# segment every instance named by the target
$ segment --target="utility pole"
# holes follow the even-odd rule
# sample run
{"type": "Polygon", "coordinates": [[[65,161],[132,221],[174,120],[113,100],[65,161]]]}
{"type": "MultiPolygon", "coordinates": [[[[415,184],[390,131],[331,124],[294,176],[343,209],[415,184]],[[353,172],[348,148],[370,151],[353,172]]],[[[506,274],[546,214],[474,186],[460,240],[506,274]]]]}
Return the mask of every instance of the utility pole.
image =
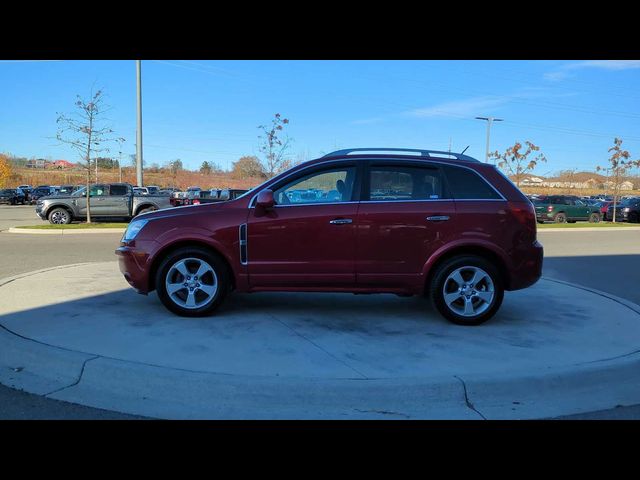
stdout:
{"type": "Polygon", "coordinates": [[[142,138],[142,111],[141,76],[141,61],[136,59],[137,94],[137,119],[136,142],[136,172],[137,186],[143,187],[143,161],[142,138]]]}
{"type": "Polygon", "coordinates": [[[503,121],[503,119],[501,119],[493,117],[474,117],[477,119],[481,120],[485,120],[487,121],[487,125],[486,148],[486,156],[485,160],[488,164],[489,160],[490,137],[490,132],[491,126],[494,121],[503,121]]]}

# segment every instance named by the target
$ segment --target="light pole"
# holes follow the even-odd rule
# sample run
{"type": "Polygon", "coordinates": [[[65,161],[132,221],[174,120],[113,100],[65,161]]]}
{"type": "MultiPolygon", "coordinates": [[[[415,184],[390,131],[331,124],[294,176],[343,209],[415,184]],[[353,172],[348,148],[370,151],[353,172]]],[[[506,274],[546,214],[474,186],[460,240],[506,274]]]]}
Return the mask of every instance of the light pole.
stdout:
{"type": "Polygon", "coordinates": [[[503,121],[503,119],[501,119],[493,117],[474,117],[477,119],[482,120],[486,120],[487,122],[487,126],[486,147],[486,156],[485,160],[488,164],[489,158],[490,135],[490,131],[492,122],[497,121],[503,121]]]}
{"type": "Polygon", "coordinates": [[[143,161],[142,138],[142,105],[141,82],[141,61],[136,59],[137,95],[137,119],[136,142],[136,172],[137,186],[143,187],[143,161]]]}

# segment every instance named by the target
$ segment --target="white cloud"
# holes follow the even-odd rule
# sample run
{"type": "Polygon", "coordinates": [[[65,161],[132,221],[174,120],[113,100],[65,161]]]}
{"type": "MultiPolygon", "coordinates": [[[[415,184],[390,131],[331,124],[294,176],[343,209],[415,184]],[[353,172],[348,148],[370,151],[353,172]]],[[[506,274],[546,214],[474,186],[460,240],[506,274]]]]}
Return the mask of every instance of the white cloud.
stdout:
{"type": "Polygon", "coordinates": [[[610,70],[623,70],[640,68],[640,60],[590,60],[568,65],[568,68],[572,69],[581,68],[596,68],[610,70]]]}
{"type": "Polygon", "coordinates": [[[640,69],[640,60],[588,60],[572,63],[564,64],[554,71],[548,72],[544,74],[544,79],[551,82],[560,81],[570,76],[569,72],[575,70],[590,68],[613,71],[617,71],[633,69],[640,69]]]}
{"type": "Polygon", "coordinates": [[[405,113],[410,115],[423,118],[427,117],[442,116],[459,116],[463,117],[479,115],[488,113],[500,106],[509,102],[509,98],[502,98],[486,96],[476,97],[463,100],[441,103],[430,107],[415,109],[405,113]]]}

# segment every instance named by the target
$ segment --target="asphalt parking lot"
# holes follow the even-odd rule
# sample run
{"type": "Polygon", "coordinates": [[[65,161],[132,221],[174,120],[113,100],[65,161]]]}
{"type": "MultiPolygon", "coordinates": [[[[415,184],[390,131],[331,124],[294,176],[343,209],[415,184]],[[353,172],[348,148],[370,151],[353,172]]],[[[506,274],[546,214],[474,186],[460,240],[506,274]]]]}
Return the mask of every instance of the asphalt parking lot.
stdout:
{"type": "MultiPolygon", "coordinates": [[[[544,276],[575,283],[607,292],[640,305],[640,290],[633,288],[640,280],[640,231],[609,231],[585,232],[575,231],[539,231],[538,237],[545,248],[544,276]]],[[[48,236],[10,234],[5,231],[12,226],[36,224],[42,222],[36,217],[32,206],[0,207],[0,278],[50,267],[75,263],[115,261],[114,250],[122,233],[106,233],[99,235],[48,236]]],[[[0,418],[137,418],[129,416],[42,398],[0,386],[0,418]]],[[[613,410],[577,415],[569,418],[601,418],[605,419],[640,418],[640,407],[625,407],[613,410]]]]}

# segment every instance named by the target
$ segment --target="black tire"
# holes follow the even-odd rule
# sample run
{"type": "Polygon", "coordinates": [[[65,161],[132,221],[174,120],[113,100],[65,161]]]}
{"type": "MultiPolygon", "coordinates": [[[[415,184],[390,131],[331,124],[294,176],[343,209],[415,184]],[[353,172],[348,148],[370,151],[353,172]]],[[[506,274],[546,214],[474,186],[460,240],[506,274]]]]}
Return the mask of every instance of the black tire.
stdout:
{"type": "MultiPolygon", "coordinates": [[[[482,324],[493,317],[502,304],[504,293],[503,280],[497,267],[484,258],[476,255],[462,255],[451,258],[439,266],[433,275],[430,287],[430,297],[435,307],[446,319],[455,324],[467,326],[474,326],[482,324]],[[479,314],[467,316],[456,313],[452,308],[448,306],[445,300],[445,287],[450,288],[448,277],[456,270],[462,268],[474,268],[482,269],[490,278],[493,288],[494,295],[488,305],[479,314]]],[[[475,305],[482,305],[478,299],[475,305]]],[[[480,288],[487,288],[486,283],[480,288]]],[[[467,282],[470,279],[462,277],[467,282]]],[[[465,299],[460,296],[461,301],[465,299]]]]}
{"type": "Polygon", "coordinates": [[[157,208],[153,207],[147,207],[142,209],[137,212],[136,216],[152,212],[157,210],[157,208]]]}
{"type": "MultiPolygon", "coordinates": [[[[203,247],[184,247],[172,252],[162,261],[157,270],[155,278],[155,285],[158,296],[165,307],[169,310],[178,315],[188,317],[200,317],[209,315],[221,304],[231,288],[231,283],[230,274],[224,262],[218,254],[204,248],[203,247]],[[195,259],[202,260],[207,263],[212,267],[217,279],[217,288],[214,295],[203,304],[197,308],[187,308],[175,302],[167,291],[166,284],[167,276],[171,273],[175,275],[173,268],[175,264],[184,259],[195,259]]],[[[188,293],[186,288],[179,294],[183,296],[188,293]]]]}
{"type": "Polygon", "coordinates": [[[600,216],[599,214],[594,212],[595,213],[591,213],[588,220],[591,223],[599,223],[600,221],[600,216]]]}
{"type": "Polygon", "coordinates": [[[554,222],[557,223],[566,223],[567,219],[566,215],[563,213],[561,212],[557,214],[556,215],[554,218],[554,222]]]}
{"type": "Polygon", "coordinates": [[[60,207],[61,208],[55,208],[51,211],[50,211],[48,215],[48,219],[51,224],[67,224],[71,223],[72,219],[72,215],[65,209],[60,207]]]}

